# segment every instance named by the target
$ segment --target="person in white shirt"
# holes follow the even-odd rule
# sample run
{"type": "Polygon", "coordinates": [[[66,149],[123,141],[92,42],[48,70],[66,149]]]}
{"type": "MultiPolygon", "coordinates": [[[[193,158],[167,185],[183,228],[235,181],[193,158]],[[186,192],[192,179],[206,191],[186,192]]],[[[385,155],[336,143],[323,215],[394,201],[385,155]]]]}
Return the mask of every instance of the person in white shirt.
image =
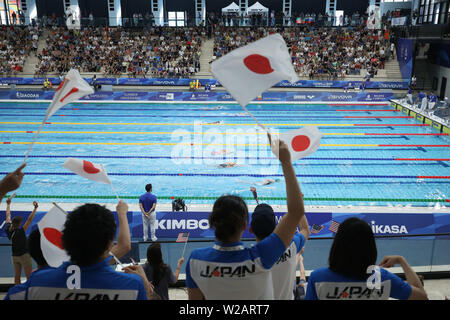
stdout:
{"type": "MultiPolygon", "coordinates": [[[[216,244],[212,247],[201,248],[193,250],[186,265],[186,285],[188,289],[188,296],[190,300],[208,299],[219,300],[270,300],[274,298],[270,269],[280,258],[286,250],[290,246],[298,225],[305,213],[303,201],[287,145],[283,141],[279,141],[278,156],[285,176],[287,199],[287,213],[279,222],[272,234],[250,248],[245,248],[241,240],[242,235],[248,224],[248,207],[241,197],[226,194],[215,201],[209,220],[211,228],[215,229],[216,244]]],[[[269,134],[269,143],[273,146],[271,138],[269,134]]]]}
{"type": "MultiPolygon", "coordinates": [[[[271,270],[273,288],[275,300],[294,300],[294,295],[293,294],[296,277],[297,255],[303,248],[310,235],[309,225],[305,214],[300,220],[299,226],[300,228],[300,232],[295,234],[289,246],[276,263],[271,270]]],[[[249,231],[254,234],[257,242],[260,242],[272,233],[276,226],[276,221],[274,212],[271,206],[263,203],[258,205],[253,212],[251,220],[251,225],[249,231]]]]}

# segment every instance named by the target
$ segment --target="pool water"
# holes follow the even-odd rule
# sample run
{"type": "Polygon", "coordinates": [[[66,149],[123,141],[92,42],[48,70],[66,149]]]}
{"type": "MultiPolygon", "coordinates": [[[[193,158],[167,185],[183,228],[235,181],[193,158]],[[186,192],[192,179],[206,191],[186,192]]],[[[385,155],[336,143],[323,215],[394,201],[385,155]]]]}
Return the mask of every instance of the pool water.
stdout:
{"type": "MultiPolygon", "coordinates": [[[[97,183],[72,174],[62,166],[67,157],[75,157],[104,165],[116,190],[122,199],[137,199],[144,191],[145,184],[151,183],[160,203],[170,203],[173,198],[182,197],[188,203],[211,203],[221,194],[239,194],[251,203],[253,198],[249,188],[256,187],[259,199],[275,204],[285,204],[285,187],[281,168],[269,149],[266,135],[238,105],[204,104],[134,104],[77,103],[65,106],[49,119],[31,152],[27,164],[24,181],[18,192],[17,201],[64,202],[117,202],[110,185],[97,183]],[[228,162],[238,164],[233,167],[224,168],[219,165],[228,162]],[[267,178],[275,181],[267,185],[262,184],[267,178]]],[[[293,163],[307,205],[372,205],[376,206],[397,205],[425,206],[444,205],[449,197],[450,158],[449,154],[450,140],[448,136],[386,105],[335,105],[329,104],[301,105],[253,104],[246,106],[258,120],[274,132],[283,132],[309,125],[317,125],[324,136],[317,152],[293,163]]],[[[1,174],[6,174],[20,165],[32,139],[44,116],[48,103],[5,103],[0,103],[0,152],[1,174]]]]}

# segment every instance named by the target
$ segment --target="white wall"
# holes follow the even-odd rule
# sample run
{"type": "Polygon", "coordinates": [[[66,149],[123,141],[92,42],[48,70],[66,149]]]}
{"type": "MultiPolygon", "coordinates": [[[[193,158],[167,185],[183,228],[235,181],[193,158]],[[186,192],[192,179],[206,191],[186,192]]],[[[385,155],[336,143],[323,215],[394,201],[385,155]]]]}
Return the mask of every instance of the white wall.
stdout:
{"type": "Polygon", "coordinates": [[[443,77],[447,78],[447,82],[446,87],[445,96],[450,98],[450,68],[448,68],[434,64],[429,63],[429,68],[430,78],[433,79],[433,77],[439,78],[438,79],[438,83],[436,93],[439,97],[440,93],[441,87],[441,82],[443,77]]]}

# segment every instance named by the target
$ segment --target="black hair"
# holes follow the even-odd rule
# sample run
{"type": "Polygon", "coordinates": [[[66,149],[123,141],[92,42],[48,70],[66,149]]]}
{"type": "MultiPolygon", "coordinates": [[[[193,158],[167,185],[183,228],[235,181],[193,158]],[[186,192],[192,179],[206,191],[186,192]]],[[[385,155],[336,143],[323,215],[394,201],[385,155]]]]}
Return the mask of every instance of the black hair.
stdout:
{"type": "Polygon", "coordinates": [[[11,222],[12,226],[14,229],[18,229],[22,223],[23,220],[21,216],[17,216],[13,218],[12,218],[11,222]]]}
{"type": "Polygon", "coordinates": [[[249,217],[248,208],[245,202],[241,197],[234,195],[226,195],[220,197],[215,201],[212,212],[209,217],[209,223],[211,228],[215,228],[215,235],[218,240],[222,242],[229,242],[231,238],[237,234],[248,222],[249,217]]]}
{"type": "Polygon", "coordinates": [[[152,190],[152,184],[147,184],[145,187],[146,191],[149,192],[152,190]]]}
{"type": "Polygon", "coordinates": [[[366,279],[371,275],[366,272],[368,267],[376,264],[377,254],[376,244],[373,232],[368,223],[358,218],[353,217],[347,219],[340,224],[332,245],[329,256],[329,268],[336,273],[346,276],[362,280],[366,279]]]}
{"type": "Polygon", "coordinates": [[[28,249],[31,256],[35,261],[38,266],[39,267],[43,267],[48,266],[48,264],[42,252],[40,243],[40,239],[41,237],[40,232],[38,228],[37,228],[32,231],[28,237],[28,249]]]}
{"type": "Polygon", "coordinates": [[[153,268],[153,282],[155,286],[157,286],[164,275],[164,271],[167,270],[167,266],[163,261],[161,247],[159,243],[152,243],[147,249],[147,261],[153,268]]]}
{"type": "Polygon", "coordinates": [[[86,266],[96,263],[101,257],[103,253],[107,250],[110,243],[114,239],[116,231],[116,224],[113,216],[110,210],[103,206],[96,204],[86,204],[75,208],[67,217],[62,234],[62,245],[70,257],[72,262],[81,266],[86,266]]]}

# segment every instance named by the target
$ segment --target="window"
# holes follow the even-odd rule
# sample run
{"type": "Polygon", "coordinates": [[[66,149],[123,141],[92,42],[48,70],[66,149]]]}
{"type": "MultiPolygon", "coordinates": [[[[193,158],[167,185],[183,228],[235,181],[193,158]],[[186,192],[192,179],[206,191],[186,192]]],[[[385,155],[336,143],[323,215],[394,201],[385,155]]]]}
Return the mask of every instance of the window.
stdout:
{"type": "Polygon", "coordinates": [[[181,12],[169,11],[168,14],[168,20],[169,26],[174,27],[184,27],[185,25],[185,12],[181,12]]]}
{"type": "Polygon", "coordinates": [[[10,24],[10,25],[14,24],[18,25],[20,24],[19,15],[19,10],[21,10],[21,4],[20,0],[8,0],[6,1],[0,1],[0,24],[10,24]],[[15,20],[13,17],[13,13],[15,13],[15,20]]]}
{"type": "Polygon", "coordinates": [[[421,0],[419,7],[419,16],[418,23],[421,24],[431,23],[432,24],[445,24],[448,20],[448,14],[446,14],[450,8],[450,0],[421,0]]]}

